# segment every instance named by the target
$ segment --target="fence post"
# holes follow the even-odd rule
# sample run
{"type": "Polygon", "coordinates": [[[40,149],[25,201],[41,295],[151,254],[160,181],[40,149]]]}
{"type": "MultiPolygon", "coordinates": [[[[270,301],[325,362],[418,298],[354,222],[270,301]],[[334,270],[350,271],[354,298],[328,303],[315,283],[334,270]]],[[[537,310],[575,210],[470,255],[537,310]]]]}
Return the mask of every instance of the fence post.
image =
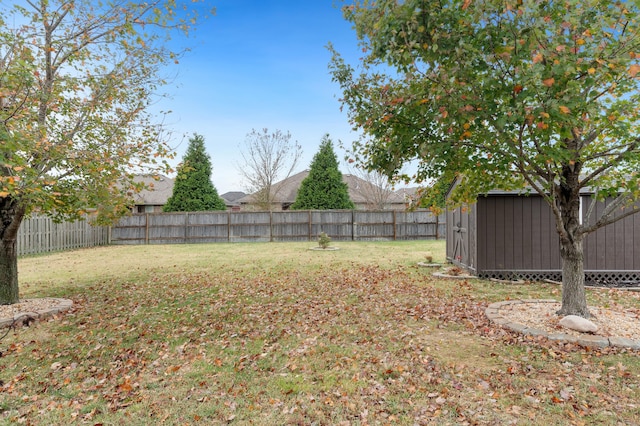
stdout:
{"type": "Polygon", "coordinates": [[[149,213],[145,213],[145,244],[148,245],[149,243],[149,213]]]}
{"type": "Polygon", "coordinates": [[[439,240],[439,215],[435,215],[436,223],[436,236],[435,234],[436,240],[439,240]]]}
{"type": "Polygon", "coordinates": [[[393,213],[393,240],[396,241],[397,239],[397,232],[396,228],[397,224],[397,218],[396,216],[397,212],[394,208],[393,213]]]}
{"type": "Polygon", "coordinates": [[[352,231],[351,233],[352,241],[355,241],[355,226],[356,228],[355,221],[355,209],[352,209],[351,212],[351,221],[352,231]]]}

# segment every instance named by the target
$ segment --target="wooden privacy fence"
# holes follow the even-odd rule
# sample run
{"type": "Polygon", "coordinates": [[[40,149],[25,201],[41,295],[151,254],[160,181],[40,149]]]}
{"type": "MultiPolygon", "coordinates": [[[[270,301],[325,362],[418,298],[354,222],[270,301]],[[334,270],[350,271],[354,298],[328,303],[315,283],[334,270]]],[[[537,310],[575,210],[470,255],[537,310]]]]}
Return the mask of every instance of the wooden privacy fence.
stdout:
{"type": "Polygon", "coordinates": [[[90,225],[86,220],[71,222],[56,223],[48,216],[35,215],[23,220],[19,228],[17,242],[18,255],[35,254],[89,247],[109,244],[109,228],[90,225]]]}
{"type": "Polygon", "coordinates": [[[111,230],[111,243],[116,244],[160,244],[183,243],[235,242],[274,241],[305,241],[316,240],[319,233],[326,232],[333,240],[341,241],[442,239],[446,233],[444,215],[437,216],[426,210],[408,212],[388,210],[380,211],[336,210],[318,210],[313,211],[235,212],[231,211],[211,212],[138,214],[122,218],[111,230]]]}

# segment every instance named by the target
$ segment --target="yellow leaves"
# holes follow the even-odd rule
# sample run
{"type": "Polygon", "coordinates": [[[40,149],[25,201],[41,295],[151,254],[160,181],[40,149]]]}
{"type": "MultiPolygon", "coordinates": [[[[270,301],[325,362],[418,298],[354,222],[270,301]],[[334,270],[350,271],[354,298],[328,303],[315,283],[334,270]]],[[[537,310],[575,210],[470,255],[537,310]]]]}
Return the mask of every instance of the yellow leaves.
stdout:
{"type": "Polygon", "coordinates": [[[584,45],[585,44],[585,40],[583,39],[578,39],[577,41],[576,39],[576,44],[580,46],[580,45],[584,45]]]}
{"type": "Polygon", "coordinates": [[[628,74],[633,78],[637,77],[636,76],[640,71],[640,65],[638,64],[633,64],[629,67],[628,72],[628,74]]]}
{"type": "Polygon", "coordinates": [[[548,79],[543,80],[543,84],[547,87],[551,87],[555,83],[555,79],[552,77],[550,78],[546,78],[548,79]]]}
{"type": "Polygon", "coordinates": [[[570,109],[568,107],[564,106],[560,106],[559,109],[563,114],[568,114],[570,113],[570,109]]]}
{"type": "Polygon", "coordinates": [[[5,198],[9,196],[9,192],[5,191],[0,191],[0,198],[5,198]]]}
{"type": "Polygon", "coordinates": [[[595,68],[592,67],[588,69],[588,74],[591,75],[595,74],[596,71],[595,68]]]}
{"type": "Polygon", "coordinates": [[[540,113],[540,116],[547,119],[551,116],[549,114],[543,111],[543,112],[540,113]]]}
{"type": "Polygon", "coordinates": [[[533,56],[533,60],[532,58],[534,64],[542,62],[544,59],[543,55],[541,53],[537,53],[533,56]]]}

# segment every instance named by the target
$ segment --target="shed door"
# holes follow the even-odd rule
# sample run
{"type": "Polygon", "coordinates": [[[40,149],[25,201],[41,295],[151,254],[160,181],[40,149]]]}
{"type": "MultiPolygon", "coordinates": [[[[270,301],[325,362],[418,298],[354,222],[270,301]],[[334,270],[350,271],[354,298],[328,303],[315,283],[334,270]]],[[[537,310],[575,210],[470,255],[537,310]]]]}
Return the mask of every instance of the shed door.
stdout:
{"type": "Polygon", "coordinates": [[[453,234],[453,260],[458,263],[469,266],[468,234],[468,221],[469,215],[461,213],[463,209],[459,208],[453,211],[453,224],[452,228],[453,234]]]}

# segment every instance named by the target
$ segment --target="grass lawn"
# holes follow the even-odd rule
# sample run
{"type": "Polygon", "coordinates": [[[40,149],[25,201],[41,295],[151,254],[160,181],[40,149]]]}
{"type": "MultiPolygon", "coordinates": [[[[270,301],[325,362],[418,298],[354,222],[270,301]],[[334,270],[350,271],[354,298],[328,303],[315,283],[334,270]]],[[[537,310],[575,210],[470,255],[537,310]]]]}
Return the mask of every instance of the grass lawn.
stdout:
{"type": "MultiPolygon", "coordinates": [[[[493,425],[640,424],[640,353],[618,349],[592,350],[522,336],[488,324],[483,309],[491,302],[514,298],[560,298],[558,286],[547,284],[507,285],[478,280],[456,281],[433,279],[428,269],[415,267],[430,251],[436,260],[444,261],[444,241],[413,241],[409,242],[334,242],[340,250],[325,252],[308,250],[316,243],[263,243],[161,246],[114,246],[23,258],[19,263],[22,298],[63,297],[74,300],[74,308],[59,318],[11,331],[0,343],[0,424],[62,425],[66,424],[139,425],[155,424],[320,425],[429,425],[466,424],[493,425]]],[[[633,293],[588,289],[590,304],[640,306],[640,299],[633,293]]]]}

